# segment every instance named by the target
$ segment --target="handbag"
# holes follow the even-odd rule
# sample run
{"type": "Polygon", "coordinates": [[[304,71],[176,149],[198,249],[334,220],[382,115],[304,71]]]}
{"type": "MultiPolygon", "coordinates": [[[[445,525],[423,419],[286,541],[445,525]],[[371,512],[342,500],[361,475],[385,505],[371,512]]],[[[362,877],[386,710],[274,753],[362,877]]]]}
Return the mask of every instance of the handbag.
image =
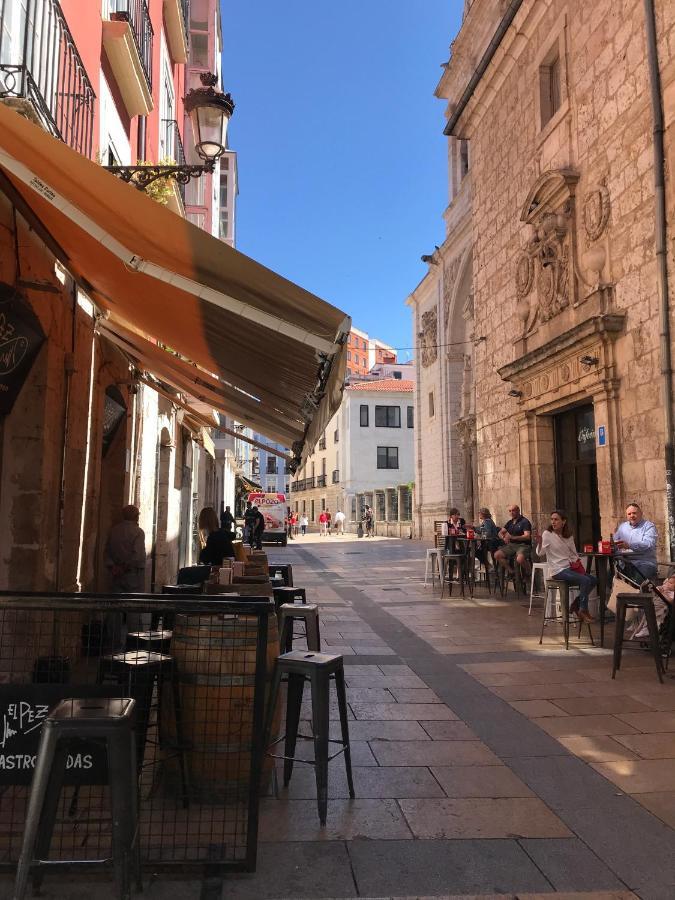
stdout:
{"type": "MultiPolygon", "coordinates": [[[[617,572],[614,576],[612,584],[612,590],[606,607],[614,614],[616,614],[617,602],[617,598],[620,593],[641,593],[640,588],[624,576],[617,572]]],[[[626,609],[626,623],[631,622],[639,613],[639,609],[626,609]]]]}
{"type": "Polygon", "coordinates": [[[583,564],[580,559],[576,559],[574,562],[570,563],[569,568],[575,572],[582,574],[586,574],[586,570],[583,564]]]}

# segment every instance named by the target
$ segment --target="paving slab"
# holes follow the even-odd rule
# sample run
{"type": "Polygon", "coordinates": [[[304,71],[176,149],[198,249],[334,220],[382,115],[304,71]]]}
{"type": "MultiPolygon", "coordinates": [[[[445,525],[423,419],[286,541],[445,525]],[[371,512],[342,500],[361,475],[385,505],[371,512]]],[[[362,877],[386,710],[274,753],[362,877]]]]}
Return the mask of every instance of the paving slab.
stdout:
{"type": "Polygon", "coordinates": [[[467,798],[439,800],[401,800],[400,806],[415,837],[421,839],[492,838],[547,837],[571,837],[571,833],[561,820],[540,799],[507,798],[467,798]]]}
{"type": "Polygon", "coordinates": [[[364,703],[350,701],[350,706],[357,720],[403,721],[408,720],[412,721],[455,720],[458,718],[453,711],[443,704],[431,703],[364,703]]]}
{"type": "Polygon", "coordinates": [[[478,798],[535,797],[534,793],[506,766],[472,766],[432,767],[431,771],[449,798],[478,798]]]}
{"type": "MultiPolygon", "coordinates": [[[[360,799],[439,798],[446,795],[438,781],[427,767],[421,766],[381,767],[353,767],[352,772],[356,797],[360,799]]],[[[297,799],[315,799],[317,794],[316,789],[315,775],[313,767],[299,767],[295,766],[289,787],[283,788],[283,778],[279,779],[278,797],[282,798],[297,799]]],[[[349,795],[345,766],[339,757],[329,766],[328,798],[348,799],[349,795]]]]}
{"type": "Polygon", "coordinates": [[[264,799],[260,805],[259,838],[261,842],[277,842],[282,834],[287,841],[373,840],[380,839],[391,840],[413,838],[398,803],[391,799],[354,800],[337,799],[330,802],[326,825],[322,827],[319,822],[316,800],[264,799]]]}
{"type": "Polygon", "coordinates": [[[638,759],[637,754],[627,748],[620,739],[624,738],[633,737],[633,735],[617,735],[613,736],[595,735],[593,736],[564,736],[559,739],[562,745],[566,747],[572,754],[588,762],[594,762],[611,761],[623,759],[638,759]]]}
{"type": "Polygon", "coordinates": [[[501,766],[501,760],[479,741],[395,741],[372,740],[369,745],[380,766],[434,765],[447,766],[501,766]]]}
{"type": "MultiPolygon", "coordinates": [[[[386,740],[401,741],[414,740],[412,741],[431,740],[427,732],[418,722],[412,721],[350,721],[349,726],[350,740],[359,741],[386,740]]],[[[341,738],[341,733],[339,722],[330,722],[330,738],[341,738]]]]}
{"type": "Polygon", "coordinates": [[[310,900],[340,896],[355,897],[356,890],[346,846],[343,842],[284,842],[261,844],[258,855],[257,870],[254,874],[235,874],[227,877],[223,897],[235,897],[239,900],[298,900],[310,900]]]}
{"type": "Polygon", "coordinates": [[[594,763],[593,768],[628,794],[635,794],[653,792],[665,787],[675,784],[675,759],[639,759],[637,760],[623,760],[594,763]]]}
{"type": "Polygon", "coordinates": [[[436,897],[448,897],[448,886],[455,892],[499,896],[521,896],[521,892],[550,891],[551,885],[515,840],[483,840],[439,841],[430,840],[410,842],[354,842],[349,845],[349,853],[359,894],[374,897],[420,897],[426,895],[436,897]]]}
{"type": "Polygon", "coordinates": [[[626,887],[606,865],[577,838],[571,840],[549,839],[524,839],[519,843],[557,891],[622,890],[626,887]]]}
{"type": "Polygon", "coordinates": [[[451,741],[478,740],[478,736],[462,721],[435,722],[423,722],[420,723],[429,736],[435,740],[449,740],[451,741]]]}
{"type": "Polygon", "coordinates": [[[648,759],[667,759],[675,757],[675,733],[657,733],[655,734],[644,734],[616,735],[614,739],[643,758],[648,759]]]}

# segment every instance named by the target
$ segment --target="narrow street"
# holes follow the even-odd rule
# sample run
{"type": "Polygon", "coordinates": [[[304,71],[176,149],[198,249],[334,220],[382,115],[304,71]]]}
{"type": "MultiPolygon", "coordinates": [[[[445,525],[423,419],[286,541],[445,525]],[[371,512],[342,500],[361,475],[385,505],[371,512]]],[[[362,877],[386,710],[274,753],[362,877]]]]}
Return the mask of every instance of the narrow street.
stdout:
{"type": "Polygon", "coordinates": [[[323,650],[345,655],[356,799],[349,801],[341,757],[332,761],[327,828],[318,826],[313,769],[296,766],[289,789],[262,802],[257,874],[226,879],[224,895],[240,898],[478,896],[565,894],[583,892],[597,900],[622,897],[671,898],[675,895],[675,791],[668,791],[675,769],[675,721],[675,682],[660,687],[648,656],[629,652],[615,683],[610,679],[610,653],[582,643],[565,653],[559,629],[551,626],[539,648],[540,604],[529,618],[525,600],[497,600],[478,590],[474,600],[440,599],[439,588],[423,587],[424,545],[413,541],[307,537],[289,546],[286,556],[293,563],[295,580],[320,607],[323,650]]]}

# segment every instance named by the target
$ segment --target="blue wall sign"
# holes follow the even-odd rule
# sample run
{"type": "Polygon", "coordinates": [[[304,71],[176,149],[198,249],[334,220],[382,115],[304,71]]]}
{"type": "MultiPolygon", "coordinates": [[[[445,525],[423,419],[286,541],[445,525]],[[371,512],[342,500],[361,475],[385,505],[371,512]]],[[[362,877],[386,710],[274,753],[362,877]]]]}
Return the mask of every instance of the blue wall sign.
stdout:
{"type": "Polygon", "coordinates": [[[598,446],[605,446],[607,442],[606,437],[606,426],[602,425],[598,427],[597,433],[598,437],[598,446]]]}

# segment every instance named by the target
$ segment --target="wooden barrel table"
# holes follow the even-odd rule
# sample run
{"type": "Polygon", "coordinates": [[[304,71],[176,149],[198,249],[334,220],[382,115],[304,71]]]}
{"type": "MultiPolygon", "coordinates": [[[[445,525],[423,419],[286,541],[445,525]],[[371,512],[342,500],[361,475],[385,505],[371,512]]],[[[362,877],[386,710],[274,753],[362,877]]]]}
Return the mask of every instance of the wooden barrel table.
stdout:
{"type": "MultiPolygon", "coordinates": [[[[242,615],[176,615],[171,646],[175,669],[173,687],[165,682],[162,717],[168,746],[182,746],[189,798],[200,802],[218,802],[232,798],[245,799],[252,774],[252,751],[258,617],[242,615]],[[181,741],[176,741],[174,698],[176,690],[180,700],[181,741]]],[[[267,704],[274,663],[279,654],[279,640],[276,616],[273,609],[268,615],[265,698],[267,704]]],[[[263,756],[261,792],[268,787],[274,760],[263,756]]],[[[178,762],[174,750],[168,772],[173,783],[178,775],[178,762]]],[[[279,734],[280,715],[275,718],[272,738],[279,734]]]]}

